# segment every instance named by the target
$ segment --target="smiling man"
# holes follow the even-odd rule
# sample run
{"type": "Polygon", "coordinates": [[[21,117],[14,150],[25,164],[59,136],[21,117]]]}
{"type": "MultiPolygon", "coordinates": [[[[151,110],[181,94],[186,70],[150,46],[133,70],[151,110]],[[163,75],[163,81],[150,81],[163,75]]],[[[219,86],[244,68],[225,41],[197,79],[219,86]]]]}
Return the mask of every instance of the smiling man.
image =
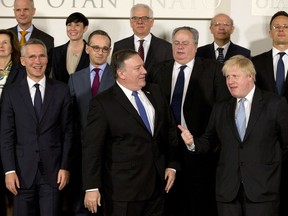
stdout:
{"type": "MultiPolygon", "coordinates": [[[[166,98],[170,103],[176,122],[198,135],[202,135],[205,131],[213,104],[217,101],[230,97],[228,90],[225,84],[225,80],[221,72],[221,64],[216,61],[195,57],[197,49],[199,34],[197,30],[187,26],[174,29],[172,36],[173,44],[172,44],[174,60],[166,61],[153,66],[146,81],[159,84],[165,94],[166,98]]],[[[215,156],[212,150],[208,156],[198,155],[188,152],[179,134],[179,138],[182,170],[178,172],[175,187],[175,192],[172,188],[172,193],[168,195],[167,210],[166,215],[180,215],[215,215],[216,207],[214,191],[215,156]]]]}
{"type": "Polygon", "coordinates": [[[20,43],[20,45],[22,45],[31,38],[35,38],[39,39],[44,42],[45,46],[47,47],[47,51],[49,60],[46,69],[46,74],[50,74],[51,69],[52,57],[52,50],[54,46],[54,38],[48,34],[42,31],[35,27],[32,23],[36,10],[33,0],[15,0],[14,3],[14,13],[16,20],[18,24],[16,26],[9,29],[17,35],[20,43]]]}
{"type": "Polygon", "coordinates": [[[83,182],[86,193],[84,202],[86,207],[93,213],[97,212],[102,199],[105,216],[162,216],[164,209],[164,195],[170,191],[175,179],[176,171],[179,167],[177,159],[177,131],[168,104],[158,86],[153,84],[146,84],[145,78],[147,74],[142,60],[135,50],[121,50],[113,55],[112,62],[116,82],[112,87],[91,99],[87,128],[84,133],[82,154],[83,166],[83,182]]]}
{"type": "Polygon", "coordinates": [[[247,49],[231,42],[231,36],[235,29],[233,21],[228,15],[221,13],[216,15],[211,19],[210,28],[211,34],[213,34],[214,39],[213,43],[202,46],[198,48],[197,52],[197,56],[212,59],[216,59],[220,62],[223,63],[231,57],[239,54],[249,58],[251,57],[251,52],[247,49]]]}
{"type": "Polygon", "coordinates": [[[126,49],[132,49],[136,51],[142,55],[142,59],[144,62],[145,69],[149,72],[150,68],[155,64],[163,61],[173,59],[172,55],[172,51],[171,44],[168,42],[153,35],[150,31],[153,26],[154,22],[153,11],[148,5],[144,4],[136,4],[131,8],[130,15],[130,25],[133,31],[134,35],[116,42],[115,41],[113,52],[114,53],[119,50],[126,49]],[[141,49],[142,45],[144,46],[141,52],[141,49]]]}
{"type": "Polygon", "coordinates": [[[36,215],[39,209],[41,216],[61,216],[60,191],[68,184],[70,175],[69,171],[71,143],[72,139],[72,124],[71,101],[68,86],[60,82],[50,79],[45,76],[45,71],[47,63],[47,51],[44,43],[37,39],[30,39],[21,49],[21,63],[25,67],[27,74],[27,78],[4,88],[1,109],[1,154],[5,177],[6,187],[14,196],[14,216],[21,216],[36,215]]]}

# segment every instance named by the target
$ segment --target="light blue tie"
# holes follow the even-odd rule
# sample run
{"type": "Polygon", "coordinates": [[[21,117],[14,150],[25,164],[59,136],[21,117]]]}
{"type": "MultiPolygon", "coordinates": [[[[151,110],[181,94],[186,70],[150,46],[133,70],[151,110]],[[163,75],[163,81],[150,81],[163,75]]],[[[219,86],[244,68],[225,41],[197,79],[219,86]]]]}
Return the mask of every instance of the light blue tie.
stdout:
{"type": "Polygon", "coordinates": [[[245,98],[241,98],[243,99],[240,99],[238,103],[239,103],[239,105],[235,115],[236,117],[236,124],[240,138],[241,138],[242,141],[243,139],[245,134],[246,128],[246,117],[244,103],[246,99],[245,98]]]}
{"type": "Polygon", "coordinates": [[[152,133],[151,128],[149,123],[147,115],[144,107],[138,95],[138,92],[137,91],[133,91],[132,94],[134,96],[135,100],[140,116],[146,127],[150,133],[151,135],[152,133]]]}

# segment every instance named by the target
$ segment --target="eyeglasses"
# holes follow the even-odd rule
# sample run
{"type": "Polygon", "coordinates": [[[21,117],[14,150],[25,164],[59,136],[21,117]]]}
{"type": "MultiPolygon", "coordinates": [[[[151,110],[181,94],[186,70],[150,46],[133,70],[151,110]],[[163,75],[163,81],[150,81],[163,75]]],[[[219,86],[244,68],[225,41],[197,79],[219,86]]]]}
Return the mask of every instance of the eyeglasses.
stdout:
{"type": "Polygon", "coordinates": [[[280,31],[281,29],[286,30],[288,30],[288,25],[286,24],[282,24],[284,25],[274,25],[276,26],[272,25],[272,29],[276,31],[280,31]]]}
{"type": "Polygon", "coordinates": [[[231,25],[232,24],[228,23],[222,22],[224,23],[219,22],[215,22],[211,24],[212,26],[217,27],[222,26],[226,27],[230,27],[231,25]]]}
{"type": "Polygon", "coordinates": [[[110,47],[105,46],[103,47],[102,47],[95,45],[96,46],[87,45],[92,48],[94,52],[99,52],[101,49],[103,53],[108,53],[110,51],[110,47]]]}
{"type": "Polygon", "coordinates": [[[175,41],[173,42],[174,46],[181,46],[185,47],[191,44],[189,41],[185,41],[181,42],[179,41],[175,41]]]}
{"type": "Polygon", "coordinates": [[[41,55],[36,56],[38,55],[23,56],[23,57],[28,58],[29,61],[35,61],[37,59],[41,60],[39,61],[46,59],[47,57],[47,55],[43,54],[39,54],[41,55]]]}
{"type": "Polygon", "coordinates": [[[130,18],[132,21],[137,22],[141,19],[142,22],[146,22],[150,19],[153,19],[151,17],[145,16],[140,17],[136,16],[134,16],[130,18]]]}

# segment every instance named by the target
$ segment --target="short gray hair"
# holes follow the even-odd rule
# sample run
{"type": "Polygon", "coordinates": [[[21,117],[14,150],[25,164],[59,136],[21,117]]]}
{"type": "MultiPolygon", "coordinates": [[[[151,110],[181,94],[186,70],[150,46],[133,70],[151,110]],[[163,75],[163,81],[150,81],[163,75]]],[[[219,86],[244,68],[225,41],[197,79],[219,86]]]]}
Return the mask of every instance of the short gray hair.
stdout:
{"type": "Polygon", "coordinates": [[[174,29],[172,35],[172,39],[173,39],[176,33],[181,30],[186,30],[191,32],[193,36],[193,40],[195,44],[198,44],[199,37],[199,33],[198,30],[197,30],[194,28],[187,26],[182,26],[184,27],[179,27],[174,29]]]}

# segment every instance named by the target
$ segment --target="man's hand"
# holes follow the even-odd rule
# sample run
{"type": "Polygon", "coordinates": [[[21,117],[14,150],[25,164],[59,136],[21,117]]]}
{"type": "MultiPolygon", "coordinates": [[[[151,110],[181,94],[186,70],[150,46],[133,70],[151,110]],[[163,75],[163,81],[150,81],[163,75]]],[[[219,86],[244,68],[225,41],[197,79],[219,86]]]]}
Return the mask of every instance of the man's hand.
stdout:
{"type": "Polygon", "coordinates": [[[14,172],[10,173],[5,175],[5,182],[7,189],[11,192],[16,196],[18,194],[17,189],[21,188],[20,187],[20,184],[17,174],[14,172]]]}
{"type": "Polygon", "coordinates": [[[170,168],[166,168],[165,173],[165,180],[167,180],[167,181],[166,185],[165,190],[167,194],[172,187],[174,183],[176,176],[176,172],[175,170],[170,168]]]}
{"type": "Polygon", "coordinates": [[[194,142],[193,136],[188,129],[186,129],[180,125],[178,125],[178,127],[181,131],[181,133],[182,131],[181,136],[183,140],[186,145],[192,145],[194,142]]]}
{"type": "Polygon", "coordinates": [[[100,190],[97,190],[93,191],[87,191],[85,194],[84,202],[85,208],[89,208],[87,209],[92,213],[97,213],[97,206],[101,206],[101,195],[99,191],[100,190]]]}
{"type": "Polygon", "coordinates": [[[59,185],[58,189],[61,190],[69,183],[70,174],[69,171],[62,169],[60,169],[58,173],[57,184],[59,184],[59,185]]]}

